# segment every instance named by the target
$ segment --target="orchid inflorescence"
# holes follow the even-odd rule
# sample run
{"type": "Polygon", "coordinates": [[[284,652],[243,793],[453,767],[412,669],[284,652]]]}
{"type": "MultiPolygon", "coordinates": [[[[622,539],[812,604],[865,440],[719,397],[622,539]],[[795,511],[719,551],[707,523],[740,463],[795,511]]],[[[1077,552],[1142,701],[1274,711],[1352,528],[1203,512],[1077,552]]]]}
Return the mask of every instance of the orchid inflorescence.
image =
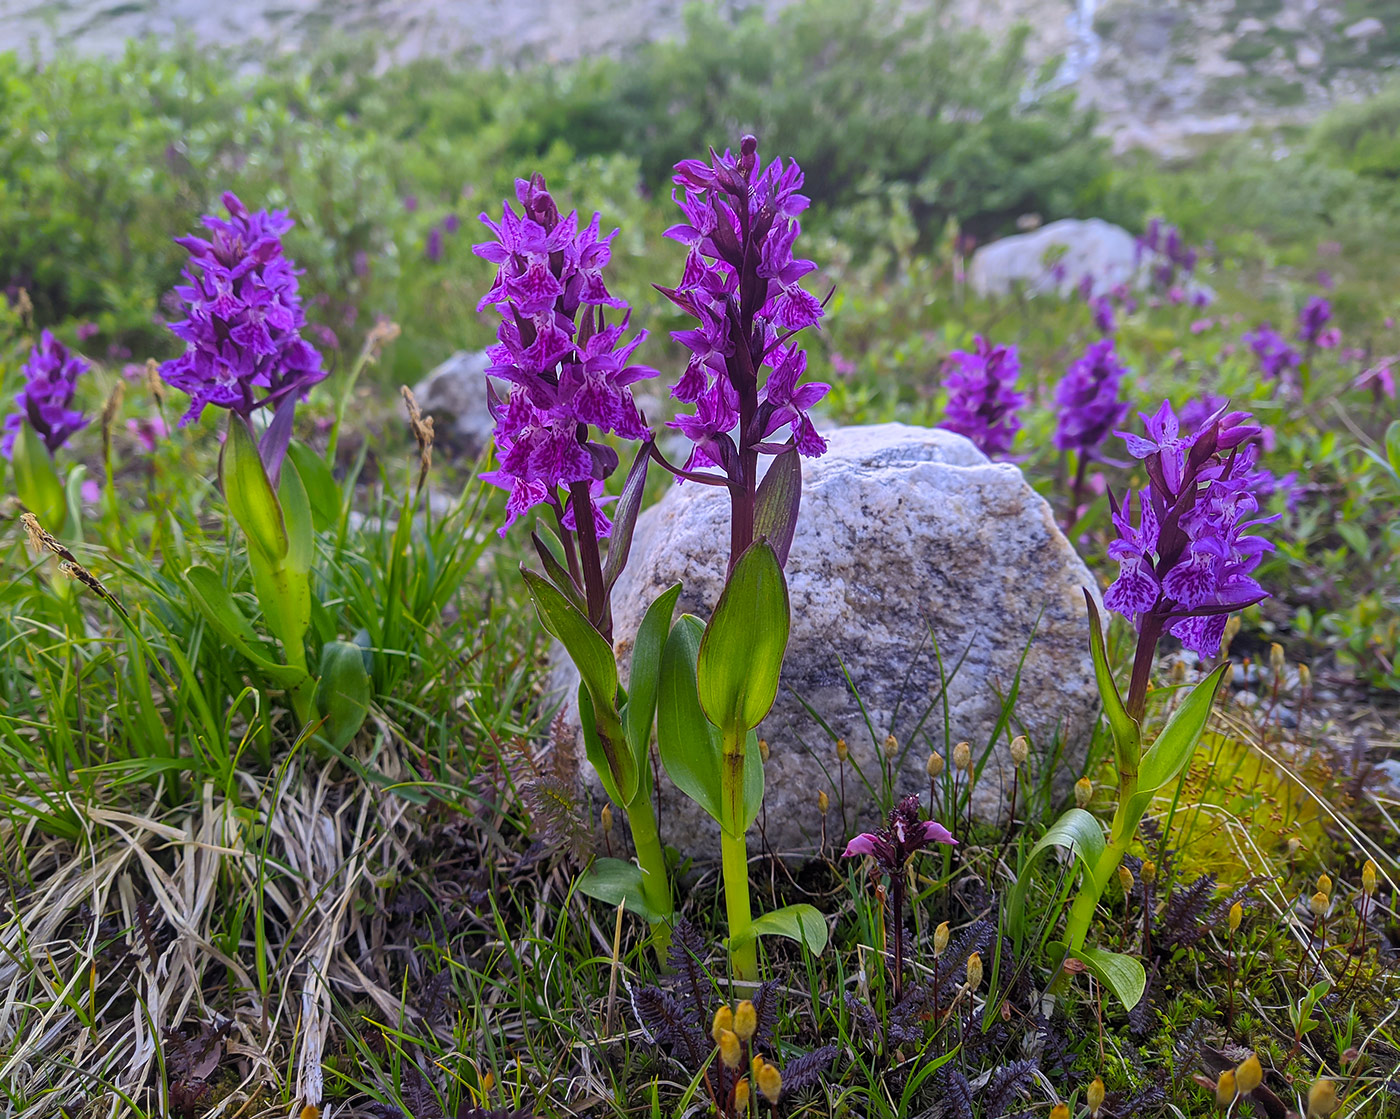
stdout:
{"type": "Polygon", "coordinates": [[[15,398],[16,410],[5,417],[0,452],[7,459],[12,457],[15,441],[22,427],[27,423],[41,439],[48,451],[55,451],[89,422],[82,411],[72,406],[76,382],[90,367],[90,363],[80,355],[73,354],[46,329],[21,370],[25,382],[15,398]]]}
{"type": "Polygon", "coordinates": [[[978,334],[973,351],[954,351],[948,355],[948,371],[944,380],[949,392],[945,418],[941,426],[966,436],[987,455],[1008,454],[1021,425],[1016,412],[1026,403],[1026,396],[1014,388],[1020,369],[1017,347],[1013,345],[994,345],[978,334]]]}

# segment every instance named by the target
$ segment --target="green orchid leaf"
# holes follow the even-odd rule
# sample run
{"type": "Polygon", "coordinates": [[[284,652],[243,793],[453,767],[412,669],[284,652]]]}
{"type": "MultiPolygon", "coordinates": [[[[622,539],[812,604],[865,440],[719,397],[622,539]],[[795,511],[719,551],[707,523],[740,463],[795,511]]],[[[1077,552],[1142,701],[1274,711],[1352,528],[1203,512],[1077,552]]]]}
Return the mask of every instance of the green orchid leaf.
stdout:
{"type": "Polygon", "coordinates": [[[1175,780],[1188,763],[1195,751],[1209,719],[1216,696],[1226,673],[1231,667],[1227,661],[1196,685],[1181,704],[1143,757],[1139,774],[1139,793],[1151,793],[1175,780]]]}
{"type": "Polygon", "coordinates": [[[696,668],[699,702],[712,723],[724,730],[756,728],[774,704],[790,628],[788,591],[782,569],[772,546],[760,538],[741,555],[732,570],[701,641],[696,668]]]}
{"type": "Polygon", "coordinates": [[[1091,593],[1085,588],[1084,595],[1089,618],[1090,642],[1093,665],[1100,695],[1115,743],[1118,764],[1121,771],[1135,771],[1141,754],[1141,733],[1139,725],[1127,712],[1109,666],[1104,637],[1104,627],[1096,604],[1091,593]]]}
{"type": "Polygon", "coordinates": [[[573,662],[596,705],[612,707],[615,703],[618,684],[617,666],[612,649],[606,640],[576,606],[548,580],[534,572],[522,567],[522,573],[543,627],[562,644],[573,662]]]}
{"type": "Polygon", "coordinates": [[[621,904],[629,911],[651,923],[661,920],[663,915],[658,914],[646,903],[640,868],[632,863],[613,858],[598,858],[577,878],[577,888],[581,893],[614,906],[621,904]]]}
{"type": "Polygon", "coordinates": [[[278,488],[278,500],[283,512],[288,541],[288,551],[284,563],[292,573],[304,576],[311,569],[314,547],[313,512],[306,489],[294,461],[284,461],[278,488]]]}
{"type": "Polygon", "coordinates": [[[538,532],[532,532],[531,540],[548,578],[554,587],[561,592],[578,611],[586,616],[587,608],[585,597],[566,568],[558,558],[551,547],[541,537],[538,532]]]}
{"type": "Polygon", "coordinates": [[[218,573],[207,567],[195,565],[186,572],[186,583],[191,603],[222,641],[255,666],[271,683],[284,688],[294,687],[306,679],[306,673],[299,669],[283,665],[274,660],[271,652],[238,607],[218,573]]]}
{"type": "Polygon", "coordinates": [[[1141,999],[1145,991],[1147,979],[1144,966],[1136,957],[1097,948],[1084,948],[1070,954],[1085,964],[1089,971],[1104,985],[1110,989],[1128,1011],[1133,1009],[1141,999]]]}
{"type": "Polygon", "coordinates": [[[681,591],[681,583],[676,583],[660,595],[649,607],[638,630],[632,651],[627,703],[622,713],[626,737],[634,758],[640,760],[648,751],[655,714],[663,649],[669,637],[675,605],[681,591]]]}
{"type": "Polygon", "coordinates": [[[293,441],[287,447],[287,457],[294,464],[309,501],[315,531],[322,532],[333,529],[339,522],[342,506],[342,494],[331,467],[323,458],[306,445],[293,441]]]}
{"type": "Polygon", "coordinates": [[[1009,899],[1008,920],[1011,931],[1019,942],[1024,933],[1026,894],[1030,879],[1030,869],[1037,859],[1054,848],[1069,850],[1082,866],[1087,888],[1102,892],[1095,881],[1095,868],[1106,847],[1103,829],[1098,820],[1083,809],[1074,808],[1066,811],[1048,830],[1029,852],[1009,899]]]}
{"type": "Polygon", "coordinates": [[[336,640],[323,646],[319,668],[319,679],[314,697],[315,710],[324,721],[318,733],[336,750],[341,750],[347,745],[365,722],[373,695],[372,678],[365,664],[365,651],[355,644],[336,640]]]}
{"type": "Polygon", "coordinates": [[[801,498],[801,458],[795,446],[776,456],[757,489],[754,513],[754,537],[767,539],[772,545],[780,566],[785,566],[795,534],[801,498]]]}
{"type": "Polygon", "coordinates": [[[64,487],[55,468],[52,458],[42,439],[28,422],[20,425],[13,447],[12,462],[15,478],[16,494],[24,507],[36,517],[43,528],[56,537],[62,536],[67,520],[67,503],[64,487]]]}
{"type": "Polygon", "coordinates": [[[283,513],[259,454],[257,444],[245,420],[230,412],[227,437],[220,456],[220,481],[231,513],[250,543],[273,563],[280,564],[286,557],[290,545],[283,513]]]}
{"type": "Polygon", "coordinates": [[[750,932],[751,937],[780,936],[804,944],[815,955],[821,955],[829,941],[829,932],[825,917],[814,906],[807,904],[796,904],[763,914],[751,923],[750,932]]]}
{"type": "Polygon", "coordinates": [[[1391,468],[1399,478],[1400,476],[1400,419],[1391,423],[1388,427],[1385,434],[1385,446],[1387,458],[1391,468]]]}
{"type": "Polygon", "coordinates": [[[718,822],[722,823],[721,766],[721,741],[719,731],[709,722],[700,706],[696,682],[696,667],[704,629],[703,623],[691,614],[681,615],[672,628],[661,655],[656,718],[658,748],[662,764],[673,784],[718,822]]]}
{"type": "Polygon", "coordinates": [[[586,685],[580,683],[577,695],[578,711],[587,757],[598,775],[610,800],[616,805],[624,807],[631,803],[637,792],[642,772],[627,746],[620,724],[613,713],[611,724],[605,718],[602,730],[595,705],[586,685]]]}

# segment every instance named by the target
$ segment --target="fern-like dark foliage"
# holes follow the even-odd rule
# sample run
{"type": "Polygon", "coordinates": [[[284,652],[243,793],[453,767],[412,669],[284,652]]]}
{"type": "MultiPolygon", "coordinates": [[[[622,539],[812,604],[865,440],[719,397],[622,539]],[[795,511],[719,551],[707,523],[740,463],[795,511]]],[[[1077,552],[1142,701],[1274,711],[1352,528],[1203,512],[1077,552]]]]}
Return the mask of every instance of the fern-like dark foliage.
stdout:
{"type": "Polygon", "coordinates": [[[552,850],[565,851],[577,859],[584,860],[592,853],[592,833],[580,812],[572,791],[561,778],[548,774],[543,774],[525,782],[521,788],[521,796],[529,816],[536,840],[552,850]]]}
{"type": "Polygon", "coordinates": [[[838,1053],[837,1047],[828,1044],[789,1062],[782,1070],[782,1086],[780,1102],[786,1102],[808,1092],[819,1085],[827,1069],[838,1053]]]}
{"type": "Polygon", "coordinates": [[[1146,986],[1142,996],[1134,1006],[1130,1008],[1127,1015],[1130,1031],[1134,1038],[1141,1039],[1151,1032],[1156,1023],[1156,1008],[1154,1000],[1154,980],[1153,970],[1148,970],[1146,978],[1146,986]]]}
{"type": "Polygon", "coordinates": [[[1028,1059],[1015,1061],[996,1070],[990,1078],[982,1094],[983,1114],[990,1117],[1004,1116],[1034,1081],[1038,1063],[1028,1059]]]}
{"type": "Polygon", "coordinates": [[[757,1021],[756,1029],[750,1044],[752,1052],[761,1052],[773,1039],[778,1017],[779,990],[776,982],[768,981],[760,986],[752,999],[755,1008],[757,1021]]]}
{"type": "Polygon", "coordinates": [[[1202,1048],[1208,1029],[1208,1021],[1203,1017],[1198,1016],[1179,1031],[1173,1046],[1172,1077],[1178,1082],[1183,1082],[1192,1075],[1200,1065],[1203,1052],[1202,1048]]]}
{"type": "Polygon", "coordinates": [[[883,1049],[885,1040],[883,1028],[878,1018],[868,1003],[858,995],[851,991],[845,991],[844,998],[846,1008],[854,1020],[855,1026],[853,1033],[857,1036],[873,1038],[877,1049],[883,1049]]]}
{"type": "Polygon", "coordinates": [[[935,966],[938,975],[939,997],[939,1008],[951,1004],[957,993],[958,986],[966,979],[967,962],[973,952],[982,953],[984,960],[997,934],[997,928],[994,922],[986,919],[979,919],[964,929],[937,960],[935,966]]]}
{"type": "Polygon", "coordinates": [[[945,1088],[942,1094],[942,1114],[950,1119],[974,1119],[973,1093],[967,1077],[960,1071],[949,1066],[944,1066],[948,1071],[945,1088]]]}
{"type": "Polygon", "coordinates": [[[1069,1085],[1075,1064],[1075,1058],[1061,1024],[1061,1017],[1048,1018],[1038,1014],[1034,1020],[1037,1033],[1037,1043],[1039,1050],[1039,1067],[1057,1088],[1069,1085]]]}
{"type": "Polygon", "coordinates": [[[513,1110],[507,1109],[487,1109],[476,1107],[463,1103],[457,1112],[456,1119],[535,1119],[534,1112],[526,1109],[513,1110]]]}
{"type": "Polygon", "coordinates": [[[1162,947],[1190,948],[1203,938],[1209,927],[1203,921],[1215,906],[1216,879],[1213,874],[1202,874],[1186,887],[1173,890],[1167,900],[1158,931],[1158,944],[1162,947]]]}
{"type": "Polygon", "coordinates": [[[411,1119],[444,1119],[443,1111],[429,1081],[418,1066],[411,1061],[405,1061],[401,1070],[401,1098],[411,1119]]]}
{"type": "Polygon", "coordinates": [[[674,925],[668,959],[669,968],[679,979],[675,986],[675,996],[684,1011],[703,1033],[707,1027],[706,1014],[714,992],[713,978],[708,970],[709,946],[688,918],[683,917],[674,925]]]}
{"type": "Polygon", "coordinates": [[[698,1071],[710,1049],[705,1036],[696,1026],[677,1000],[668,992],[656,986],[649,985],[632,988],[631,999],[634,1014],[652,1041],[690,1072],[698,1071]]]}

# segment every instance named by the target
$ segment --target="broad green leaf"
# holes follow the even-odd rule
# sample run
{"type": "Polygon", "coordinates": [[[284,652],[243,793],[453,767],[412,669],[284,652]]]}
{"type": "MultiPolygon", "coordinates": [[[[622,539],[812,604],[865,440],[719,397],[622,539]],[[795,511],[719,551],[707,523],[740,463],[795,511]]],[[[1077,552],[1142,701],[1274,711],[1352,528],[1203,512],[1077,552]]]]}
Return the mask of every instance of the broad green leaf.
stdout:
{"type": "Polygon", "coordinates": [[[567,569],[559,560],[550,546],[536,532],[531,534],[532,543],[550,581],[580,613],[586,614],[587,608],[585,599],[567,569]]]}
{"type": "Polygon", "coordinates": [[[230,595],[221,577],[209,567],[193,566],[185,574],[191,602],[222,641],[254,665],[270,681],[280,687],[291,688],[302,682],[307,676],[302,670],[278,663],[230,595]]]}
{"type": "Polygon", "coordinates": [[[721,771],[721,746],[719,732],[705,717],[698,699],[695,670],[704,627],[698,618],[685,614],[676,621],[662,652],[657,705],[657,741],[662,764],[673,783],[718,822],[722,822],[721,771]]]}
{"type": "Polygon", "coordinates": [[[762,538],[750,546],[737,560],[704,633],[698,654],[697,681],[700,704],[711,722],[722,729],[756,728],[774,704],[790,628],[789,600],[783,572],[772,546],[762,538]]]}
{"type": "Polygon", "coordinates": [[[57,538],[63,534],[67,518],[67,504],[63,485],[54,466],[52,458],[42,439],[29,423],[25,422],[20,425],[14,444],[12,462],[15,478],[16,493],[24,507],[38,519],[42,527],[57,538]]]}
{"type": "Polygon", "coordinates": [[[649,607],[638,630],[632,651],[627,704],[622,714],[626,736],[634,758],[639,760],[648,750],[656,708],[662,653],[670,632],[673,612],[682,586],[677,583],[660,595],[649,607]]]}
{"type": "Polygon", "coordinates": [[[780,565],[785,566],[795,533],[801,499],[801,459],[795,446],[776,456],[757,489],[754,513],[754,537],[769,539],[780,565]]]}
{"type": "Polygon", "coordinates": [[[751,923],[751,937],[780,936],[805,944],[814,955],[820,955],[828,944],[829,934],[825,917],[814,906],[807,904],[795,904],[763,914],[751,923]]]}
{"type": "Polygon", "coordinates": [[[287,456],[295,466],[306,492],[310,505],[315,531],[328,531],[338,524],[341,513],[342,494],[330,465],[321,457],[304,444],[294,441],[287,447],[287,456]]]}
{"type": "Polygon", "coordinates": [[[623,905],[631,912],[652,923],[663,919],[646,903],[640,867],[632,863],[613,858],[598,858],[577,878],[577,888],[581,893],[612,905],[623,905]]]}
{"type": "Polygon", "coordinates": [[[263,610],[266,624],[283,644],[285,656],[293,663],[304,663],[304,639],[310,624],[311,598],[308,576],[304,573],[294,572],[283,562],[272,561],[259,549],[250,547],[248,556],[258,600],[263,610]]]}
{"type": "Polygon", "coordinates": [[[1216,695],[1226,672],[1231,667],[1228,662],[1221,665],[1193,688],[1143,757],[1139,774],[1139,792],[1151,793],[1174,780],[1189,761],[1195,751],[1211,713],[1216,695]]]}
{"type": "Polygon", "coordinates": [[[544,628],[564,646],[596,704],[611,706],[615,703],[618,684],[617,668],[612,648],[582,612],[545,578],[522,567],[522,573],[544,628]]]}
{"type": "Polygon", "coordinates": [[[1141,751],[1141,734],[1139,725],[1126,711],[1108,662],[1102,621],[1092,594],[1086,589],[1084,593],[1089,619],[1091,653],[1096,678],[1101,698],[1114,740],[1120,769],[1135,770],[1141,751]]]}
{"type": "Polygon", "coordinates": [[[627,746],[620,723],[614,723],[611,734],[600,730],[599,721],[593,700],[586,685],[580,683],[577,695],[579,718],[588,760],[598,774],[608,796],[614,804],[624,807],[632,802],[640,782],[641,771],[627,746]]]}
{"type": "Polygon", "coordinates": [[[258,448],[245,420],[230,412],[227,437],[220,458],[220,479],[229,510],[253,546],[275,563],[281,563],[288,555],[289,541],[282,510],[259,455],[258,448]]]}
{"type": "Polygon", "coordinates": [[[1030,870],[1037,859],[1054,847],[1071,851],[1083,868],[1087,888],[1096,889],[1094,878],[1095,868],[1106,846],[1102,827],[1097,819],[1082,809],[1074,808],[1066,811],[1047,831],[1029,852],[1010,897],[1007,919],[1018,940],[1024,930],[1026,894],[1030,879],[1030,870]]]}
{"type": "Polygon", "coordinates": [[[1144,965],[1135,957],[1098,948],[1084,948],[1072,953],[1073,957],[1083,962],[1092,974],[1113,992],[1126,1009],[1132,1010],[1142,998],[1146,985],[1146,974],[1144,965]]]}
{"type": "Polygon", "coordinates": [[[314,546],[313,514],[306,490],[294,461],[284,462],[278,489],[279,503],[283,511],[289,546],[285,563],[292,572],[302,574],[309,572],[312,563],[314,546]]]}
{"type": "Polygon", "coordinates": [[[1400,477],[1400,420],[1396,420],[1389,425],[1385,434],[1385,445],[1387,458],[1392,469],[1400,477]]]}
{"type": "Polygon", "coordinates": [[[316,713],[325,720],[318,733],[338,751],[353,738],[365,721],[373,693],[372,680],[365,664],[365,652],[356,644],[334,640],[323,647],[319,667],[319,679],[314,698],[316,713]]]}

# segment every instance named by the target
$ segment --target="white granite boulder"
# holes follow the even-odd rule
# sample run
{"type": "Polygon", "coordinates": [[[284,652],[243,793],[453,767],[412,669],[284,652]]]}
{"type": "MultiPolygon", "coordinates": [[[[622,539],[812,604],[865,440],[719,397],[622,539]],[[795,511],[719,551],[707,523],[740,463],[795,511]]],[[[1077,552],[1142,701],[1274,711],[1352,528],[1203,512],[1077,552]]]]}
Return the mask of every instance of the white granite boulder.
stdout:
{"type": "MultiPolygon", "coordinates": [[[[487,403],[487,378],[484,373],[490,361],[484,352],[458,351],[432,370],[412,388],[423,414],[433,416],[437,444],[451,454],[466,458],[475,458],[491,440],[494,424],[487,403]]],[[[497,380],[496,385],[499,394],[504,395],[509,386],[497,380]]]]}
{"type": "MultiPolygon", "coordinates": [[[[759,732],[770,744],[763,828],[771,850],[796,857],[815,850],[821,834],[818,791],[829,794],[828,842],[875,821],[875,802],[854,767],[879,789],[885,737],[893,732],[899,747],[894,790],[928,794],[928,753],[968,739],[978,754],[991,741],[1010,691],[1019,690],[1010,726],[1002,730],[974,793],[974,809],[985,820],[1005,817],[1011,785],[1010,736],[1024,731],[1032,741],[1031,767],[1066,788],[1076,778],[1097,709],[1082,591],[1094,581],[1055,523],[1050,509],[1014,465],[990,462],[965,438],[944,430],[887,424],[834,429],[826,457],[805,461],[800,525],[787,566],[793,625],[778,701],[759,732]],[[846,826],[838,802],[839,777],[833,735],[848,740],[846,826]],[[946,740],[940,690],[941,674],[948,676],[946,740]]],[[[674,488],[639,518],[630,562],[614,593],[617,646],[624,661],[645,608],[666,586],[683,581],[680,609],[705,617],[721,590],[728,545],[729,502],[723,490],[688,483],[674,488]]],[[[699,857],[718,855],[718,827],[661,776],[659,821],[663,840],[699,857]]],[[[571,696],[578,680],[561,652],[555,683],[571,696]]],[[[579,768],[598,800],[602,793],[574,734],[579,768]]]]}

